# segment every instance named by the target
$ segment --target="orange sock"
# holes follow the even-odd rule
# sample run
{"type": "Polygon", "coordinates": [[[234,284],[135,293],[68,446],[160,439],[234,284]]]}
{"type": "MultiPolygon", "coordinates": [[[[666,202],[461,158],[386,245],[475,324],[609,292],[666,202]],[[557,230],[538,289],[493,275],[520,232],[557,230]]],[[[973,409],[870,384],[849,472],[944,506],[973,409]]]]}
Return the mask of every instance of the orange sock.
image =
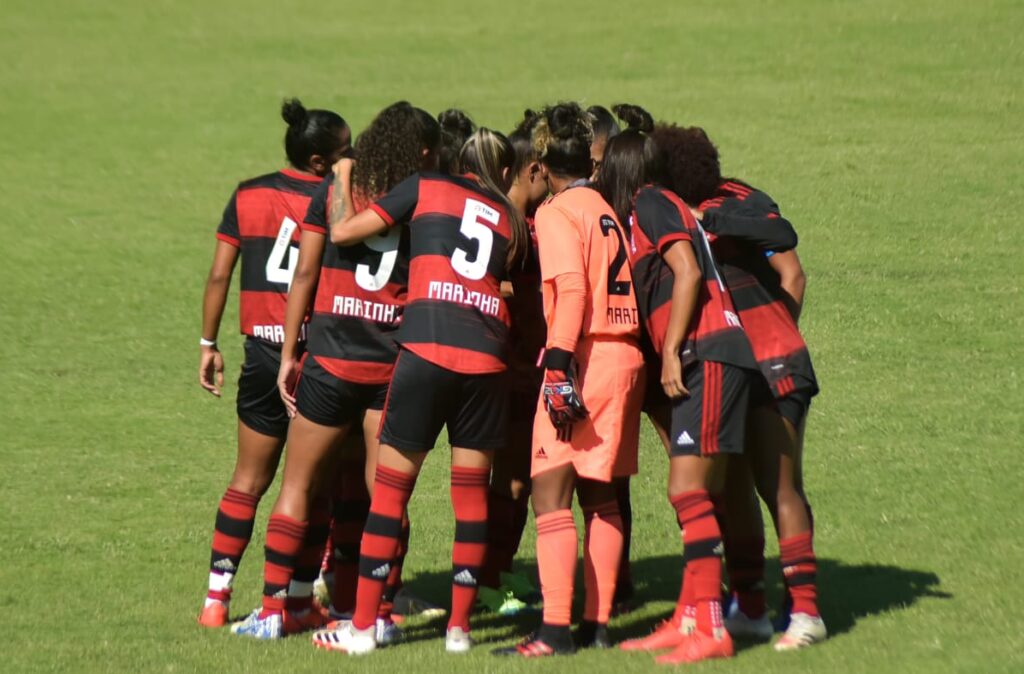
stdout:
{"type": "Polygon", "coordinates": [[[567,626],[571,624],[571,610],[578,543],[576,528],[571,511],[566,508],[536,517],[537,531],[536,552],[543,599],[543,622],[548,625],[567,626]]]}
{"type": "Polygon", "coordinates": [[[606,624],[610,617],[624,541],[623,522],[616,502],[612,501],[592,508],[584,508],[585,533],[584,544],[584,575],[586,595],[583,620],[606,624]]]}

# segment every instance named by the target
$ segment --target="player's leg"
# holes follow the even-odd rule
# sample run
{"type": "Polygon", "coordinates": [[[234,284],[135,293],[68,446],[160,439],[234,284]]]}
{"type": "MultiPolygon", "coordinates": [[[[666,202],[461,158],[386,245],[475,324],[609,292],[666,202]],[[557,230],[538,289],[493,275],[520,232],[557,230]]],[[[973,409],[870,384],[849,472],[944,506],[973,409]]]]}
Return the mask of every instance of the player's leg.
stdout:
{"type": "MultiPolygon", "coordinates": [[[[330,589],[331,598],[330,615],[333,619],[350,618],[355,606],[355,590],[358,578],[359,546],[370,505],[370,497],[364,481],[365,449],[346,447],[335,471],[334,489],[332,496],[332,552],[334,563],[333,577],[330,589]]],[[[368,441],[369,436],[352,434],[349,439],[357,439],[360,446],[368,441]]],[[[376,445],[376,438],[371,441],[376,445]]],[[[376,425],[373,430],[375,436],[376,425]]]]}
{"type": "Polygon", "coordinates": [[[633,609],[632,600],[635,593],[631,571],[630,556],[633,516],[630,489],[630,476],[615,479],[616,491],[616,499],[623,529],[623,546],[617,576],[615,597],[613,603],[615,614],[621,614],[628,613],[633,609]]]}
{"type": "Polygon", "coordinates": [[[200,624],[213,627],[227,624],[232,582],[251,537],[257,505],[276,475],[288,427],[288,417],[277,390],[276,379],[280,355],[273,347],[249,338],[245,343],[245,359],[239,379],[236,405],[238,420],[236,465],[230,483],[219,504],[211,550],[208,591],[203,610],[199,617],[200,624]]]}
{"type": "Polygon", "coordinates": [[[577,495],[584,518],[584,578],[586,593],[583,618],[575,638],[577,647],[609,648],[611,644],[607,634],[607,624],[611,614],[624,547],[624,527],[618,504],[619,486],[616,482],[602,482],[580,478],[577,482],[577,495]]]}
{"type": "Polygon", "coordinates": [[[724,479],[725,455],[743,453],[749,394],[749,374],[744,370],[720,363],[708,361],[688,367],[684,374],[690,397],[679,402],[673,410],[672,435],[673,445],[669,471],[668,494],[683,532],[684,552],[684,580],[681,601],[685,611],[694,614],[694,628],[672,652],[658,658],[661,663],[692,662],[709,658],[730,657],[733,653],[732,640],[724,628],[721,604],[722,540],[710,495],[720,490],[724,479]]]}

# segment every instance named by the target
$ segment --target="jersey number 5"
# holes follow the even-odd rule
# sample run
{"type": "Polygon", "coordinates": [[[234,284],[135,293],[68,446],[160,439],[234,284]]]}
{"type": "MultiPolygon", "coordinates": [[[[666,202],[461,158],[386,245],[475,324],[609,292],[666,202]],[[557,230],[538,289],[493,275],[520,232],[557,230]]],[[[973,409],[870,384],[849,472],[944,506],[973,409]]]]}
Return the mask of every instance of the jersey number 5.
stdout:
{"type": "Polygon", "coordinates": [[[265,271],[267,282],[285,284],[290,287],[298,259],[298,246],[291,246],[293,234],[298,226],[294,220],[286,216],[282,222],[273,247],[267,260],[265,271]],[[287,267],[283,266],[286,253],[288,257],[287,267]]]}
{"type": "Polygon", "coordinates": [[[470,253],[457,247],[451,258],[451,264],[454,270],[461,275],[473,280],[480,280],[486,275],[491,255],[493,244],[493,232],[492,227],[497,227],[501,214],[496,210],[477,200],[467,199],[460,227],[460,232],[469,239],[478,243],[477,251],[472,261],[469,260],[470,253]]]}
{"type": "Polygon", "coordinates": [[[608,295],[630,295],[631,284],[630,280],[618,280],[619,275],[625,265],[627,258],[624,239],[620,229],[612,218],[603,215],[599,220],[602,233],[606,238],[613,233],[618,240],[618,248],[614,258],[609,265],[608,278],[608,295]]]}

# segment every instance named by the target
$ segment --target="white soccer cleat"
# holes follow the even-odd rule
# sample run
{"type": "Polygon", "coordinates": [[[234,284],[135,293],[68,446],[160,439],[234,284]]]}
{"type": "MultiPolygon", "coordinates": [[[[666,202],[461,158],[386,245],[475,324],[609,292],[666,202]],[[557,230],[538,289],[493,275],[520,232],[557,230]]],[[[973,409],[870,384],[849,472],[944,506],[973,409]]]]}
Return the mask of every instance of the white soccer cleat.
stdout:
{"type": "Polygon", "coordinates": [[[811,616],[805,613],[795,613],[790,616],[790,623],[785,633],[774,645],[774,651],[788,651],[801,649],[822,641],[828,637],[824,622],[820,616],[811,616]]]}
{"type": "Polygon", "coordinates": [[[378,617],[375,624],[375,635],[376,643],[381,646],[387,646],[395,644],[403,640],[404,634],[401,628],[390,619],[378,617]]]}
{"type": "Polygon", "coordinates": [[[769,640],[774,632],[773,624],[766,613],[759,618],[750,618],[740,610],[737,602],[732,602],[723,622],[731,637],[735,639],[764,641],[769,640]]]}
{"type": "Polygon", "coordinates": [[[350,655],[362,655],[370,653],[376,649],[377,643],[375,636],[376,632],[376,626],[371,626],[363,630],[356,629],[351,622],[345,621],[334,629],[319,630],[313,634],[312,643],[319,648],[346,653],[350,655]]]}
{"type": "Polygon", "coordinates": [[[445,642],[445,648],[448,653],[466,653],[472,648],[472,640],[469,634],[460,627],[452,627],[447,630],[445,642]]]}

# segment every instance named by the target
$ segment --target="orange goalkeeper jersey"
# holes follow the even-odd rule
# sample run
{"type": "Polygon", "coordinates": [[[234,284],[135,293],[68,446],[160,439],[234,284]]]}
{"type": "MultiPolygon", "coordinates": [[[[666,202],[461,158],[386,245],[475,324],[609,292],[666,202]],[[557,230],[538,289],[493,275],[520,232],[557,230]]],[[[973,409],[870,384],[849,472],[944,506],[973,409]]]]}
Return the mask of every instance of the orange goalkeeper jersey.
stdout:
{"type": "Polygon", "coordinates": [[[597,191],[585,185],[569,187],[550,198],[537,209],[535,222],[541,270],[545,317],[548,325],[552,325],[552,310],[555,302],[553,281],[559,275],[576,272],[584,276],[587,295],[579,338],[620,338],[634,340],[639,339],[640,329],[636,297],[626,247],[629,238],[616,218],[613,210],[597,191]]]}

